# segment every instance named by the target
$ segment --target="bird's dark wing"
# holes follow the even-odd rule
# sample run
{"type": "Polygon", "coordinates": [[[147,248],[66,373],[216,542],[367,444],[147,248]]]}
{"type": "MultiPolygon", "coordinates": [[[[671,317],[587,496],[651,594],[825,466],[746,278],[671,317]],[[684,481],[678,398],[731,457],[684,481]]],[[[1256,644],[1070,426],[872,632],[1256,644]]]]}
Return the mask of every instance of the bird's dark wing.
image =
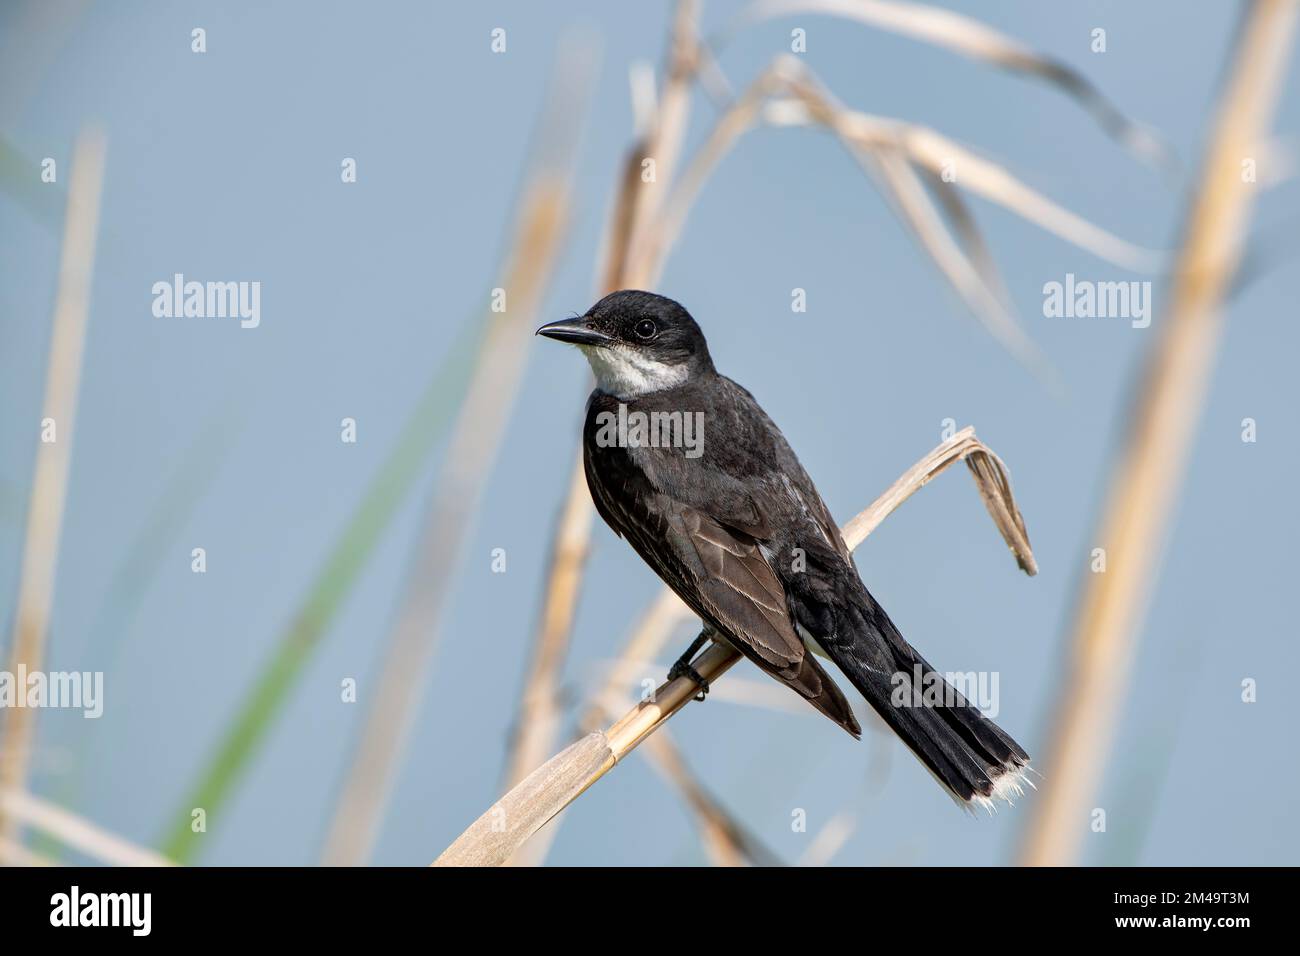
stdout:
{"type": "Polygon", "coordinates": [[[587,482],[599,513],[692,609],[755,664],[790,687],[855,736],[861,735],[858,724],[840,690],[810,654],[794,629],[783,586],[772,569],[754,532],[763,525],[761,508],[732,497],[719,510],[737,515],[720,519],[673,497],[650,481],[642,466],[625,447],[600,447],[590,440],[583,444],[587,482]]]}

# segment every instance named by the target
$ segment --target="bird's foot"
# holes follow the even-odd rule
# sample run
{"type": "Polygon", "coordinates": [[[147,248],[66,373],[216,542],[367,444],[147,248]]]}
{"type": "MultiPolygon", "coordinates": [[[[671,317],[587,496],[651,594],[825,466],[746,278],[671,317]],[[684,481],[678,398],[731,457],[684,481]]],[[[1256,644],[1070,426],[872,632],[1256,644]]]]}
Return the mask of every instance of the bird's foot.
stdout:
{"type": "Polygon", "coordinates": [[[710,688],[710,684],[697,672],[691,664],[689,654],[675,662],[669,671],[667,678],[671,681],[683,677],[689,677],[697,686],[700,692],[693,698],[697,701],[704,701],[710,688]]]}

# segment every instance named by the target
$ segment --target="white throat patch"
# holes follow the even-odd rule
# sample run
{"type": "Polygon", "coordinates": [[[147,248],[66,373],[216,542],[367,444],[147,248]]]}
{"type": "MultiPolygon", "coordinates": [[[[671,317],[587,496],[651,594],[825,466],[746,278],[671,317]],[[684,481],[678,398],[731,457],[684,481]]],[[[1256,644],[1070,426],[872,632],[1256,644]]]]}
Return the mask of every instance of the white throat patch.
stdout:
{"type": "Polygon", "coordinates": [[[690,374],[686,364],[672,365],[655,360],[626,347],[618,346],[579,346],[589,362],[600,390],[620,399],[629,399],[681,385],[690,374]]]}

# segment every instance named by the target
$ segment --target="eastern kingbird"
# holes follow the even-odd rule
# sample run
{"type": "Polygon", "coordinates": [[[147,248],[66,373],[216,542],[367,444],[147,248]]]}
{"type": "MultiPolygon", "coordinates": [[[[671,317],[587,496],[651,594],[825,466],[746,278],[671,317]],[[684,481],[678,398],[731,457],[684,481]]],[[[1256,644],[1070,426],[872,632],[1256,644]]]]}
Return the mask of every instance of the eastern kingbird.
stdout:
{"type": "Polygon", "coordinates": [[[865,587],[835,521],[779,429],[745,389],[715,370],[704,336],[691,315],[677,302],[648,292],[624,290],[605,296],[583,316],[545,324],[537,333],[579,347],[589,360],[598,385],[588,401],[583,437],[586,479],[598,513],[706,624],[705,633],[674,666],[671,676],[691,676],[706,693],[708,687],[689,663],[705,639],[723,640],[857,738],[862,733],[847,700],[813,654],[830,659],[943,786],[967,807],[1021,794],[1029,758],[1022,748],[952,687],[907,643],[865,587]],[[695,422],[694,441],[684,441],[695,422]]]}

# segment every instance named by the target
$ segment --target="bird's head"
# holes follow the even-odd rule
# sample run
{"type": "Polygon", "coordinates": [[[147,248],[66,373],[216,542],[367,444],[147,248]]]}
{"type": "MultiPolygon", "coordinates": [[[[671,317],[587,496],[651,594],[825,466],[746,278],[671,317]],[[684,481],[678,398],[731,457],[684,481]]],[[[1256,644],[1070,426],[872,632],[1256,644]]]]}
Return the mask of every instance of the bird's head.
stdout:
{"type": "Polygon", "coordinates": [[[704,336],[689,312],[674,300],[643,291],[623,290],[606,295],[582,316],[550,323],[538,329],[537,334],[579,346],[589,360],[599,389],[619,398],[631,398],[681,385],[694,375],[713,373],[713,367],[704,336]]]}

